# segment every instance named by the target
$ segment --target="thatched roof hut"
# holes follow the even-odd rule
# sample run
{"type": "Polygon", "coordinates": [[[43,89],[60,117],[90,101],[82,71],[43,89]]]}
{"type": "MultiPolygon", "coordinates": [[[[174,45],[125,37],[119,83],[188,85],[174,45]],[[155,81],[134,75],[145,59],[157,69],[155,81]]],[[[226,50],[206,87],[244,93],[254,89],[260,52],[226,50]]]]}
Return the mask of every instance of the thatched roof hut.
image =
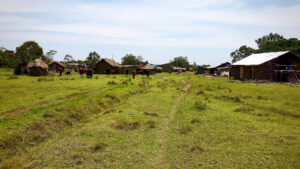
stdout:
{"type": "Polygon", "coordinates": [[[29,70],[29,75],[34,76],[43,76],[48,75],[48,65],[45,63],[40,59],[35,59],[35,60],[31,62],[27,65],[27,69],[29,70]]]}
{"type": "Polygon", "coordinates": [[[49,71],[58,72],[58,69],[62,69],[64,71],[66,67],[65,65],[61,63],[56,61],[52,61],[52,62],[48,64],[48,69],[49,71]]]}
{"type": "Polygon", "coordinates": [[[95,65],[96,73],[101,74],[105,74],[118,73],[120,69],[120,64],[117,62],[111,59],[103,59],[101,60],[95,65]]]}

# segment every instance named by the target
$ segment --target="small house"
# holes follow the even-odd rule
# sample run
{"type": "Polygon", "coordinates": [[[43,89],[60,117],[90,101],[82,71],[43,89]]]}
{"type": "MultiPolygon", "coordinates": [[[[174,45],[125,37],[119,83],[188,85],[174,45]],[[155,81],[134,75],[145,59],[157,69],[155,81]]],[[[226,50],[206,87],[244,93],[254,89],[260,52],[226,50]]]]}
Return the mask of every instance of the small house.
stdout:
{"type": "Polygon", "coordinates": [[[52,61],[52,62],[48,64],[48,71],[51,71],[56,73],[60,71],[58,71],[59,69],[63,70],[64,73],[66,66],[65,65],[61,63],[56,61],[52,61]]]}
{"type": "Polygon", "coordinates": [[[48,65],[45,63],[40,59],[35,59],[35,60],[31,62],[27,65],[27,69],[29,70],[29,75],[34,76],[43,76],[48,75],[48,65]]]}
{"type": "Polygon", "coordinates": [[[228,62],[224,62],[226,63],[223,63],[215,67],[210,67],[209,70],[209,74],[213,75],[222,76],[229,76],[229,72],[231,65],[232,64],[228,62]]]}
{"type": "Polygon", "coordinates": [[[136,71],[138,67],[138,65],[121,65],[120,68],[120,72],[118,73],[129,75],[127,74],[132,74],[134,70],[135,71],[136,71]]]}
{"type": "Polygon", "coordinates": [[[155,72],[157,73],[161,73],[163,70],[163,68],[159,66],[155,67],[155,72]]]}
{"type": "Polygon", "coordinates": [[[282,82],[291,82],[295,81],[299,82],[300,64],[300,58],[296,55],[291,52],[287,51],[280,52],[273,52],[267,53],[253,54],[237,62],[233,63],[230,72],[230,77],[238,79],[261,80],[273,81],[282,82]]]}
{"type": "Polygon", "coordinates": [[[121,68],[119,63],[111,59],[103,59],[99,61],[95,66],[95,72],[98,74],[115,74],[119,73],[119,72],[121,68]]]}
{"type": "Polygon", "coordinates": [[[155,69],[154,65],[148,64],[145,65],[140,68],[143,70],[144,74],[148,74],[146,73],[149,72],[149,74],[155,74],[155,69]]]}

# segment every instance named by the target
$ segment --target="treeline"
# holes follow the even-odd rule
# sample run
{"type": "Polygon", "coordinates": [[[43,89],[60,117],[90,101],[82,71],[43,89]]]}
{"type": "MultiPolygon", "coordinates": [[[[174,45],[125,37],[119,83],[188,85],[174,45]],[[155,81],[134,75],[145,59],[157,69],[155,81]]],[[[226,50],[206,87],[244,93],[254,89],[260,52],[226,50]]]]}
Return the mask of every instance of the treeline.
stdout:
{"type": "MultiPolygon", "coordinates": [[[[42,59],[45,63],[49,63],[54,60],[54,56],[57,54],[57,50],[50,50],[44,54],[43,48],[35,41],[27,41],[18,47],[17,47],[15,51],[9,50],[3,47],[0,48],[0,67],[13,68],[20,67],[24,67],[31,61],[38,59],[42,59]]],[[[97,52],[94,51],[89,53],[85,60],[75,60],[74,57],[68,54],[64,56],[63,62],[66,64],[75,63],[84,64],[90,68],[94,68],[96,64],[100,61],[101,57],[97,52]]],[[[121,58],[121,65],[138,65],[141,61],[147,64],[150,62],[144,60],[142,56],[136,56],[132,54],[127,54],[121,58]]],[[[187,56],[179,56],[169,61],[172,66],[184,67],[185,68],[192,67],[196,67],[196,62],[192,66],[189,62],[187,56]]]]}
{"type": "Polygon", "coordinates": [[[270,33],[271,34],[262,37],[254,41],[257,43],[258,49],[254,49],[245,45],[242,46],[237,50],[231,53],[232,61],[232,62],[236,62],[252,54],[257,53],[273,52],[282,51],[290,51],[296,54],[296,55],[300,55],[300,41],[296,38],[285,39],[282,35],[270,33]]]}

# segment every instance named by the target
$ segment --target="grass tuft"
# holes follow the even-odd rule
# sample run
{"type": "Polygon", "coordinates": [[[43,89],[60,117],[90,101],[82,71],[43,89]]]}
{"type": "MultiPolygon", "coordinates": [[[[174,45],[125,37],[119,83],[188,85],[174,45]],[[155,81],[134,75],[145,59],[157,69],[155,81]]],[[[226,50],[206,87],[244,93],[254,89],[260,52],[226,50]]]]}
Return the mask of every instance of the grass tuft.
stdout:
{"type": "Polygon", "coordinates": [[[195,101],[194,106],[198,109],[196,110],[202,111],[206,109],[207,109],[207,105],[199,100],[200,101],[195,101]]]}
{"type": "Polygon", "coordinates": [[[137,129],[140,125],[140,123],[138,122],[130,122],[125,120],[121,120],[115,121],[116,120],[112,121],[111,122],[111,127],[115,128],[116,129],[128,130],[132,130],[137,129]]]}
{"type": "Polygon", "coordinates": [[[112,80],[113,81],[108,81],[107,84],[110,85],[118,85],[118,83],[112,80]]]}
{"type": "Polygon", "coordinates": [[[94,153],[95,152],[102,150],[108,146],[107,144],[101,141],[97,141],[95,142],[91,145],[91,149],[94,153]]]}
{"type": "Polygon", "coordinates": [[[145,124],[145,126],[148,126],[150,128],[155,128],[155,122],[153,121],[147,121],[145,124]]]}
{"type": "Polygon", "coordinates": [[[158,117],[158,114],[151,112],[144,112],[145,115],[158,117]]]}
{"type": "Polygon", "coordinates": [[[181,134],[186,134],[192,131],[192,127],[189,125],[185,125],[187,126],[184,126],[177,128],[177,131],[181,134]]]}

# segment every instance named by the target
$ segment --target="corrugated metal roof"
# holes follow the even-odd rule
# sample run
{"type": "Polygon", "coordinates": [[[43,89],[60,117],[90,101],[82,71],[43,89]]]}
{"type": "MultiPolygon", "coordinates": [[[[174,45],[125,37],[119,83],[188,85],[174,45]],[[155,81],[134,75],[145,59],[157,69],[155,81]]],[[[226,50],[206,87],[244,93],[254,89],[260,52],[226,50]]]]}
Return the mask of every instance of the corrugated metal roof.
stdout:
{"type": "Polygon", "coordinates": [[[255,65],[259,65],[276,58],[285,54],[289,53],[289,51],[283,51],[281,52],[273,52],[267,53],[253,54],[239,61],[232,64],[233,65],[244,65],[248,66],[255,65]]]}

